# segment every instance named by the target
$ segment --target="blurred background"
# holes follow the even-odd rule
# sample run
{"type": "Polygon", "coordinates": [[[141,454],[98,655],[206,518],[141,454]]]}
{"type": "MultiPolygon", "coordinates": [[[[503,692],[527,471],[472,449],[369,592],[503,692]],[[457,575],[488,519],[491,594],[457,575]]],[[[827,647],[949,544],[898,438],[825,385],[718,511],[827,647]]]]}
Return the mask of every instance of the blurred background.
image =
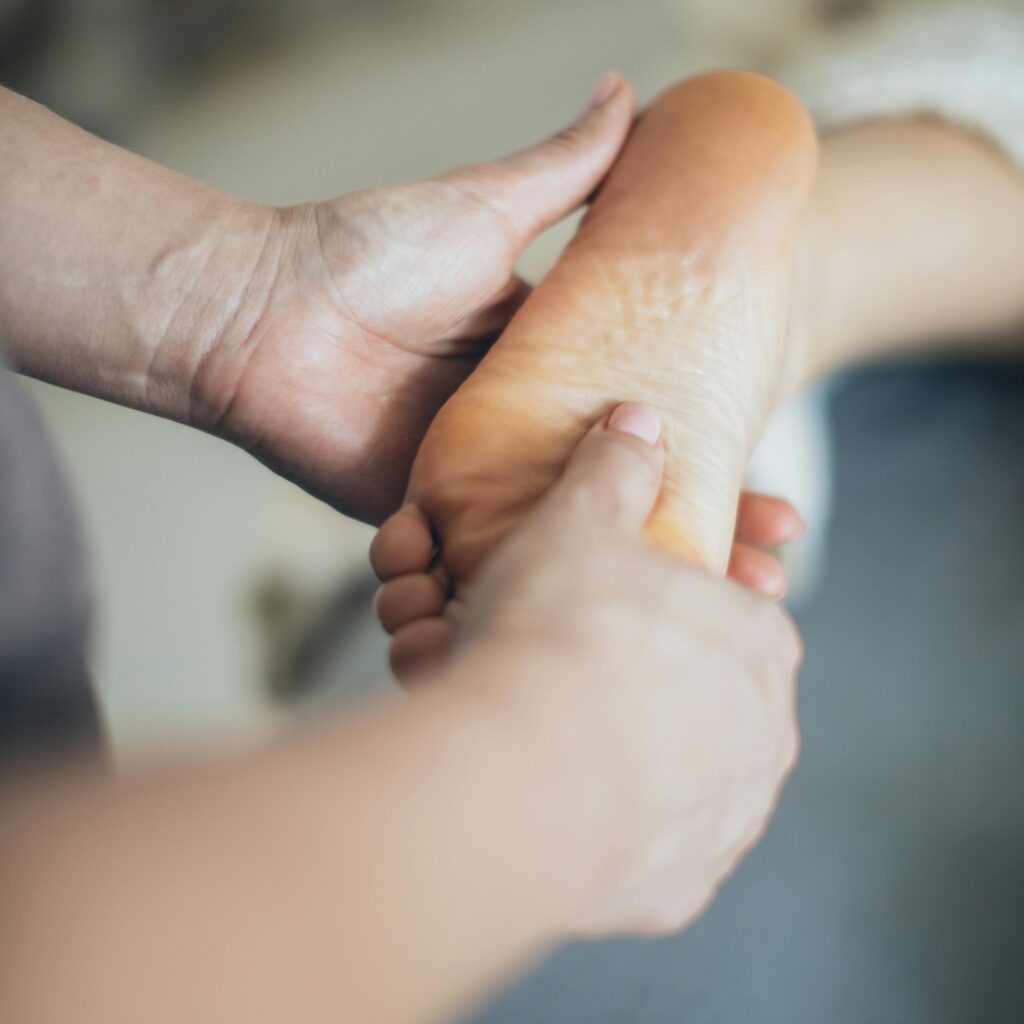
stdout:
{"type": "MultiPolygon", "coordinates": [[[[0,0],[0,73],[6,82],[94,132],[194,177],[251,199],[280,205],[420,177],[469,161],[496,156],[539,139],[574,118],[604,70],[628,73],[643,99],[692,68],[723,63],[767,64],[787,41],[776,20],[781,11],[802,32],[846,14],[847,4],[709,2],[589,0],[292,0],[0,0]]],[[[67,459],[86,516],[102,601],[95,656],[109,732],[121,757],[158,743],[246,734],[272,725],[283,699],[325,692],[363,693],[385,675],[384,642],[365,612],[373,592],[365,571],[368,531],[340,519],[224,444],[167,424],[34,384],[67,459]]],[[[528,278],[541,275],[573,230],[568,223],[550,233],[523,260],[528,278]]]]}
{"type": "MultiPolygon", "coordinates": [[[[578,946],[554,958],[480,1014],[489,1022],[976,1022],[1024,1020],[1021,866],[1024,861],[1024,538],[1024,386],[1018,365],[981,366],[947,362],[857,372],[834,386],[831,402],[835,514],[821,583],[798,610],[809,653],[802,683],[803,759],[769,834],[705,919],[679,939],[578,946]]],[[[604,70],[624,71],[644,100],[679,76],[710,65],[739,64],[770,71],[872,23],[879,0],[73,0],[0,0],[0,80],[103,136],[192,176],[252,199],[280,205],[418,177],[525,145],[571,120],[604,70]]],[[[227,445],[183,428],[31,382],[66,461],[85,520],[100,601],[94,660],[109,734],[120,759],[160,745],[248,740],[325,704],[388,689],[383,637],[372,620],[367,528],[342,519],[227,445]]],[[[542,238],[523,258],[526,277],[542,275],[573,229],[566,223],[542,238]]]]}
{"type": "MultiPolygon", "coordinates": [[[[870,5],[849,0],[642,0],[627,5],[616,0],[292,0],[0,0],[0,76],[7,83],[90,130],[177,170],[252,200],[281,205],[421,177],[470,161],[494,157],[539,139],[573,119],[605,69],[626,72],[643,101],[686,72],[725,63],[768,68],[855,22],[870,5]]],[[[102,601],[94,656],[109,733],[121,758],[159,744],[250,735],[273,725],[282,704],[295,698],[371,691],[385,675],[384,642],[365,611],[373,593],[366,571],[367,530],[340,519],[221,442],[40,385],[32,385],[65,452],[87,522],[102,601]]],[[[569,222],[548,233],[524,256],[522,272],[534,280],[543,274],[574,229],[569,222]]]]}

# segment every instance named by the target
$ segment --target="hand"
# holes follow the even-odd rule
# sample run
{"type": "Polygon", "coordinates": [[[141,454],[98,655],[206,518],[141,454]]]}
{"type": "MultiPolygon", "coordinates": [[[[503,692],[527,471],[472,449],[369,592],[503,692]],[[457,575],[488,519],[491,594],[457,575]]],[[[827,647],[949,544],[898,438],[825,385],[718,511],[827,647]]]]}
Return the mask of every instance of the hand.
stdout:
{"type": "MultiPolygon", "coordinates": [[[[390,667],[400,682],[412,682],[422,670],[450,652],[453,623],[461,603],[447,600],[443,582],[433,570],[434,548],[429,532],[410,523],[411,529],[395,529],[397,519],[378,533],[371,546],[371,561],[383,581],[376,598],[376,612],[383,627],[393,638],[389,651],[390,667]]],[[[773,600],[780,600],[786,593],[786,572],[781,559],[770,551],[798,538],[805,527],[793,505],[781,498],[745,491],[741,496],[737,510],[734,541],[727,570],[728,577],[773,600]]]]}
{"type": "Polygon", "coordinates": [[[514,275],[514,262],[537,234],[584,202],[613,162],[632,121],[633,99],[629,85],[616,76],[606,76],[583,116],[571,127],[540,145],[495,163],[475,165],[407,186],[353,193],[331,201],[274,212],[261,241],[263,255],[245,304],[260,311],[258,317],[235,317],[245,330],[220,337],[197,371],[193,392],[198,395],[199,423],[250,450],[256,457],[350,515],[376,522],[399,505],[418,443],[439,407],[471,371],[527,295],[527,285],[514,275]]]}
{"type": "Polygon", "coordinates": [[[492,684],[500,700],[515,709],[566,772],[578,772],[579,798],[599,803],[607,823],[608,855],[576,925],[588,933],[674,931],[691,922],[709,903],[720,884],[764,830],[781,785],[795,761],[798,745],[794,703],[800,643],[791,621],[778,607],[737,585],[661,557],[643,544],[640,531],[659,490],[662,450],[639,437],[651,437],[653,414],[643,406],[625,405],[595,427],[578,448],[564,474],[521,531],[506,543],[481,575],[459,631],[459,642],[492,667],[529,658],[529,671],[515,673],[515,685],[492,684]]]}

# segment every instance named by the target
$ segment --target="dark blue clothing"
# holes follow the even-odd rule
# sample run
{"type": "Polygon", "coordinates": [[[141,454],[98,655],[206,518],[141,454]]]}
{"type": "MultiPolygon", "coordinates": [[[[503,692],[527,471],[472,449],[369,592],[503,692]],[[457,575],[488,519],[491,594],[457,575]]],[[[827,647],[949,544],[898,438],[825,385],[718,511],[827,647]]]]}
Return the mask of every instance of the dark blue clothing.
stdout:
{"type": "Polygon", "coordinates": [[[39,417],[12,372],[0,365],[0,767],[26,758],[98,746],[98,718],[85,664],[90,617],[90,600],[79,527],[63,475],[39,417]]]}

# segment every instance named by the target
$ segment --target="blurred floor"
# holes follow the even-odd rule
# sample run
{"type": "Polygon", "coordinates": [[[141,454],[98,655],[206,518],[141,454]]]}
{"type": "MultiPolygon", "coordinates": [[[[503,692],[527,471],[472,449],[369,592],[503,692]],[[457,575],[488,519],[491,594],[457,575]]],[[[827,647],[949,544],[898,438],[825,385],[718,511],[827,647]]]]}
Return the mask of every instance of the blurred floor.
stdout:
{"type": "Polygon", "coordinates": [[[801,683],[802,757],[767,836],[724,889],[707,916],[678,939],[578,945],[555,957],[476,1019],[485,1024],[824,1024],[1018,1024],[1024,1017],[1022,862],[1024,855],[1024,551],[1024,371],[947,366],[868,373],[850,380],[835,402],[838,489],[829,574],[815,604],[801,618],[808,652],[801,683]]]}

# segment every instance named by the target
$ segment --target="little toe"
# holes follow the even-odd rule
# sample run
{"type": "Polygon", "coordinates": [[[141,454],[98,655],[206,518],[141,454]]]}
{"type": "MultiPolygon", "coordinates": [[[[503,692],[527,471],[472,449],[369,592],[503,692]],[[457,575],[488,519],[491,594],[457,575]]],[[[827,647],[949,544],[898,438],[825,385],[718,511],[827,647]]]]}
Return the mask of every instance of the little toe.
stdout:
{"type": "Polygon", "coordinates": [[[383,584],[377,592],[376,610],[379,621],[386,632],[393,634],[402,627],[418,619],[437,617],[443,613],[445,606],[444,591],[436,578],[428,573],[413,573],[394,578],[383,584]]]}
{"type": "Polygon", "coordinates": [[[402,627],[395,633],[390,647],[389,658],[392,671],[403,685],[407,685],[419,675],[446,655],[451,646],[452,626],[445,618],[439,617],[421,618],[402,627]]]}
{"type": "Polygon", "coordinates": [[[801,535],[804,529],[803,521],[796,509],[785,499],[768,495],[746,492],[741,497],[738,508],[735,540],[740,543],[762,547],[777,546],[793,540],[801,535]]]}
{"type": "Polygon", "coordinates": [[[779,559],[767,552],[743,543],[737,543],[733,546],[727,574],[730,578],[774,600],[780,600],[786,593],[786,578],[784,569],[779,559]]]}
{"type": "Polygon", "coordinates": [[[429,568],[434,556],[435,546],[433,535],[429,525],[417,506],[409,504],[402,507],[382,524],[370,546],[370,562],[378,577],[383,581],[411,573],[423,573],[429,568]]]}

